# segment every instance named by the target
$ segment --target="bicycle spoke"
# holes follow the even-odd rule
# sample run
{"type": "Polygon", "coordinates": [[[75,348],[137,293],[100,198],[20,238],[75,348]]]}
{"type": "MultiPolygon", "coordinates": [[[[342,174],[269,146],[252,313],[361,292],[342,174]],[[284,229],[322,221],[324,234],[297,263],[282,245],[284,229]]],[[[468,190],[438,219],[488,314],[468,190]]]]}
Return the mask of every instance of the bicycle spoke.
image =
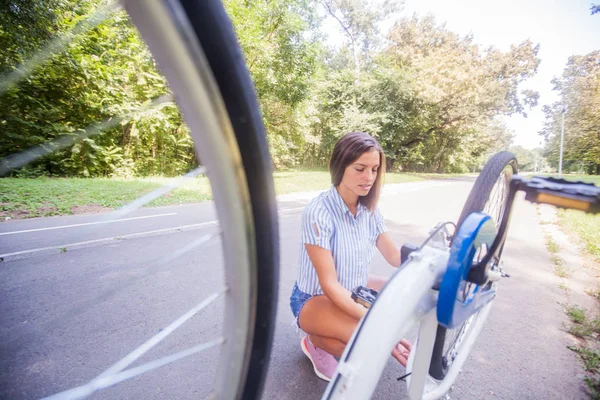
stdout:
{"type": "MultiPolygon", "coordinates": [[[[52,399],[72,399],[86,397],[96,391],[149,371],[182,358],[178,352],[172,355],[123,372],[126,368],[156,346],[176,330],[198,313],[210,305],[226,292],[227,288],[224,288],[211,295],[181,316],[144,343],[86,384],[80,387],[68,390],[47,398],[52,399]],[[165,362],[167,359],[172,361],[165,362]]],[[[196,349],[204,345],[193,347],[192,349],[196,349]]],[[[195,351],[187,355],[194,354],[199,351],[195,351]]],[[[182,352],[187,354],[190,350],[182,352]]]]}
{"type": "Polygon", "coordinates": [[[95,392],[109,387],[135,377],[167,365],[209,349],[222,344],[225,342],[224,338],[220,338],[191,348],[157,360],[152,361],[137,367],[126,370],[117,374],[100,377],[94,379],[87,384],[44,398],[44,400],[71,400],[84,398],[89,396],[95,392]]]}
{"type": "Polygon", "coordinates": [[[4,94],[9,89],[28,76],[39,66],[54,55],[59,53],[64,49],[79,35],[92,29],[107,19],[112,12],[119,8],[119,4],[115,1],[110,1],[105,5],[100,7],[85,19],[81,21],[70,31],[53,40],[29,60],[7,75],[0,81],[0,95],[4,94]]]}
{"type": "Polygon", "coordinates": [[[204,167],[199,167],[179,177],[179,179],[164,185],[138,198],[116,210],[108,214],[107,213],[107,218],[118,219],[127,215],[145,205],[180,186],[184,183],[186,178],[192,178],[201,174],[205,174],[208,170],[204,167]]]}
{"type": "Polygon", "coordinates": [[[498,227],[501,219],[504,212],[505,200],[507,193],[508,178],[505,174],[501,174],[493,187],[487,203],[484,208],[484,212],[491,216],[494,220],[496,227],[498,227]]]}
{"type": "Polygon", "coordinates": [[[98,379],[116,374],[122,371],[139,358],[154,347],[199,312],[211,304],[223,294],[226,292],[226,288],[224,288],[214,293],[177,319],[150,339],[133,351],[109,368],[95,378],[98,379]]]}
{"type": "MultiPolygon", "coordinates": [[[[163,257],[155,264],[147,269],[143,275],[126,279],[121,285],[113,287],[109,290],[95,297],[84,302],[77,307],[73,309],[67,314],[56,318],[37,328],[32,327],[33,331],[30,331],[29,336],[33,336],[33,338],[29,338],[24,342],[30,342],[35,340],[35,335],[39,333],[46,334],[52,330],[63,325],[68,321],[73,319],[118,294],[123,292],[136,283],[156,272],[165,265],[170,264],[173,260],[202,245],[209,242],[214,238],[221,234],[220,230],[219,232],[204,235],[187,245],[174,252],[163,257]]],[[[13,345],[13,348],[16,352],[21,347],[13,345]]],[[[24,334],[19,338],[21,339],[28,334],[24,334]]]]}
{"type": "Polygon", "coordinates": [[[89,137],[94,136],[117,126],[124,121],[127,121],[141,113],[153,110],[158,107],[172,102],[172,95],[164,95],[154,99],[142,106],[141,109],[123,116],[109,118],[99,124],[91,125],[85,128],[82,133],[71,135],[63,135],[51,141],[35,146],[16,154],[7,156],[0,160],[0,176],[6,175],[11,170],[22,167],[42,157],[65,147],[72,145],[77,141],[89,137]]]}

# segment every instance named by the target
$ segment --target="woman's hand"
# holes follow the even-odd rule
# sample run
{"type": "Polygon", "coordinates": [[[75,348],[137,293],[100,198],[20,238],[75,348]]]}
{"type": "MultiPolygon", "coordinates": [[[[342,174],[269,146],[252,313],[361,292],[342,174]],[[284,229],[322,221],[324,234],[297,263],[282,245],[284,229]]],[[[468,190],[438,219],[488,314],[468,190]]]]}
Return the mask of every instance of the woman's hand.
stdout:
{"type": "Polygon", "coordinates": [[[400,364],[406,367],[410,353],[411,349],[411,343],[406,340],[407,339],[402,339],[394,348],[392,351],[392,355],[396,360],[400,362],[400,364]]]}

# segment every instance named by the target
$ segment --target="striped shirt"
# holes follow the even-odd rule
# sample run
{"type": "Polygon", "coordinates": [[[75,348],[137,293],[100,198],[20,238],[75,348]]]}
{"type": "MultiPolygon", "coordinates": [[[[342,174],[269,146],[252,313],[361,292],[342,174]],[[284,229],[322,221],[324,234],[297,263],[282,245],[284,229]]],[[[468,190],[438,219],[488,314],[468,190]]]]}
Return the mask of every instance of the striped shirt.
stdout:
{"type": "Polygon", "coordinates": [[[337,275],[338,282],[346,289],[351,290],[360,285],[366,286],[368,278],[369,267],[373,257],[377,238],[381,234],[387,230],[382,215],[378,209],[373,213],[369,211],[367,207],[359,203],[356,217],[352,214],[336,189],[333,185],[330,190],[322,193],[307,205],[302,216],[302,234],[299,259],[299,270],[297,280],[298,287],[301,291],[312,295],[323,294],[315,268],[310,260],[304,244],[316,245],[331,251],[337,275]]]}

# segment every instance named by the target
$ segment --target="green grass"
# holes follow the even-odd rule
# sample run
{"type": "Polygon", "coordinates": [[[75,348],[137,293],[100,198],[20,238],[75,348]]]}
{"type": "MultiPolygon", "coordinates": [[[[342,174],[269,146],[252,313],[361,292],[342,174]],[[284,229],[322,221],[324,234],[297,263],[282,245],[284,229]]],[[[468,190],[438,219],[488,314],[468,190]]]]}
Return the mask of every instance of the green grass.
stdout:
{"type": "MultiPolygon", "coordinates": [[[[77,212],[77,206],[94,206],[96,210],[118,208],[149,192],[166,184],[174,183],[178,178],[155,178],[122,179],[112,178],[40,178],[34,179],[0,178],[0,217],[25,218],[70,214],[77,212]]],[[[328,171],[289,171],[274,173],[275,190],[277,194],[308,191],[325,190],[330,186],[330,176],[328,171]]],[[[195,178],[186,178],[182,185],[163,196],[151,202],[148,206],[158,206],[189,203],[211,200],[212,196],[208,180],[205,176],[195,178]]],[[[385,183],[394,183],[418,181],[426,179],[423,175],[396,173],[387,173],[385,183]]]]}
{"type": "Polygon", "coordinates": [[[600,288],[595,289],[591,289],[587,288],[589,289],[585,289],[585,293],[599,301],[600,301],[600,288]]]}
{"type": "Polygon", "coordinates": [[[553,255],[551,258],[552,262],[557,266],[563,266],[564,264],[564,260],[560,257],[557,255],[553,255]]]}
{"type": "MultiPolygon", "coordinates": [[[[32,179],[4,178],[0,181],[0,212],[4,215],[12,215],[21,218],[69,214],[73,213],[73,207],[92,205],[109,208],[117,208],[163,185],[174,181],[167,178],[121,179],[97,178],[93,179],[75,178],[44,178],[32,179]]],[[[208,181],[205,177],[189,178],[183,185],[164,196],[148,204],[153,206],[203,201],[211,198],[208,181]]]]}
{"type": "MultiPolygon", "coordinates": [[[[558,215],[560,226],[573,233],[583,241],[586,252],[591,255],[600,264],[600,215],[587,214],[581,211],[571,210],[559,210],[558,215]]],[[[564,179],[577,180],[593,183],[600,186],[600,176],[594,175],[563,175],[564,179]]],[[[553,249],[557,247],[553,243],[547,242],[549,251],[554,252],[553,249]]]]}
{"type": "Polygon", "coordinates": [[[595,376],[586,376],[585,375],[584,380],[590,391],[590,397],[594,400],[599,400],[600,398],[600,379],[599,379],[595,376]]]}
{"type": "Polygon", "coordinates": [[[572,322],[579,324],[582,324],[587,321],[587,314],[585,309],[575,306],[570,306],[566,307],[566,312],[572,322]]]}
{"type": "Polygon", "coordinates": [[[572,346],[568,346],[569,349],[577,353],[581,358],[584,363],[585,370],[591,372],[599,372],[600,362],[600,352],[597,350],[592,350],[585,348],[572,346]]]}
{"type": "Polygon", "coordinates": [[[475,176],[478,174],[473,174],[451,173],[447,174],[431,173],[411,173],[410,175],[424,179],[430,180],[437,179],[449,179],[465,177],[470,176],[475,176]]]}
{"type": "Polygon", "coordinates": [[[600,351],[593,349],[589,349],[585,347],[568,346],[568,348],[578,354],[584,365],[584,368],[587,373],[584,380],[589,389],[591,398],[596,399],[600,399],[600,379],[598,379],[598,375],[600,372],[600,351]]]}
{"type": "Polygon", "coordinates": [[[600,215],[596,215],[586,214],[580,211],[570,210],[562,210],[558,212],[559,224],[564,227],[569,231],[575,233],[583,242],[585,250],[589,254],[598,262],[600,262],[600,215]]]}
{"type": "Polygon", "coordinates": [[[558,244],[559,243],[556,243],[550,235],[545,235],[547,249],[552,253],[554,254],[558,252],[560,248],[558,244]]]}
{"type": "Polygon", "coordinates": [[[561,265],[556,265],[555,268],[555,274],[560,277],[563,278],[568,278],[572,276],[572,274],[570,270],[566,268],[561,265]]]}
{"type": "MultiPolygon", "coordinates": [[[[324,190],[330,187],[331,183],[331,178],[328,171],[286,171],[282,172],[274,172],[275,189],[277,194],[282,194],[298,192],[324,190]]],[[[390,173],[385,174],[385,183],[388,184],[421,181],[427,179],[438,179],[434,177],[428,177],[422,174],[390,173]]]]}
{"type": "Polygon", "coordinates": [[[600,334],[600,319],[590,317],[585,309],[575,306],[566,306],[565,312],[573,323],[568,332],[575,336],[583,339],[587,338],[598,339],[598,335],[600,334]]]}
{"type": "Polygon", "coordinates": [[[589,390],[590,399],[591,398],[595,400],[600,399],[600,380],[598,376],[600,372],[600,352],[595,349],[590,349],[586,347],[566,346],[571,350],[578,354],[584,365],[584,368],[587,373],[584,380],[589,390]]]}

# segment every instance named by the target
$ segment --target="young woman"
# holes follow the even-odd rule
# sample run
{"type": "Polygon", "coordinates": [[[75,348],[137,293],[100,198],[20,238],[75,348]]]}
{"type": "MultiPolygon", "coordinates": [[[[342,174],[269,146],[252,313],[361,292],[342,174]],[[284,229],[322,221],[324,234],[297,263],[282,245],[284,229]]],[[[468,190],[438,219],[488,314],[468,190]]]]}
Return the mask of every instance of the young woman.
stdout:
{"type": "MultiPolygon", "coordinates": [[[[376,247],[392,267],[400,266],[400,253],[386,229],[383,217],[377,207],[385,171],[385,160],[383,151],[376,139],[366,133],[354,132],[345,135],[335,145],[330,162],[332,187],[311,201],[304,210],[302,218],[302,245],[300,251],[298,277],[291,294],[290,305],[299,327],[307,334],[301,341],[301,349],[311,361],[318,377],[330,381],[337,365],[336,357],[340,357],[356,326],[368,310],[351,299],[351,290],[360,285],[380,291],[387,279],[369,274],[369,266],[376,247]]],[[[401,364],[406,365],[411,344],[403,340],[392,350],[392,354],[401,364]]]]}

